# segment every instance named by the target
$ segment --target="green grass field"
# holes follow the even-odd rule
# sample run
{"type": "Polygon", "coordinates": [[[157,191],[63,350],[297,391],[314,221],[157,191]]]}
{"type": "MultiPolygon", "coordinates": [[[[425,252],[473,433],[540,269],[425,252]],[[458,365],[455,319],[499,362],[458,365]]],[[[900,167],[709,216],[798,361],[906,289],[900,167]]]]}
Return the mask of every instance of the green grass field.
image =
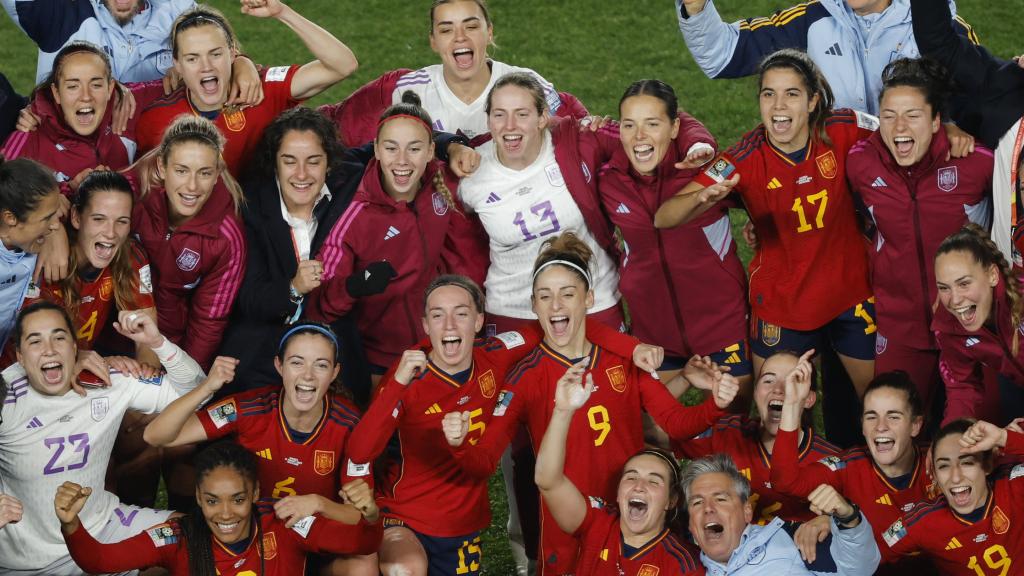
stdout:
{"type": "MultiPolygon", "coordinates": [[[[724,146],[758,123],[753,84],[749,81],[709,81],[694,65],[678,31],[672,1],[556,0],[491,0],[497,47],[491,53],[496,59],[537,70],[559,89],[574,93],[595,113],[615,115],[619,96],[632,80],[657,77],[674,86],[685,109],[704,122],[724,146]]],[[[361,64],[359,73],[312,101],[311,105],[337,101],[359,86],[386,71],[399,67],[416,68],[438,61],[427,44],[429,3],[392,0],[295,0],[289,4],[335,34],[354,50],[361,64]]],[[[215,0],[209,3],[225,11],[231,18],[246,51],[255,61],[269,65],[305,62],[310,56],[302,44],[280,23],[240,16],[237,2],[215,0]]],[[[1016,33],[1024,0],[987,1],[959,0],[959,13],[974,25],[984,44],[997,54],[1006,57],[1024,52],[1016,33]]],[[[35,66],[35,46],[7,19],[0,16],[0,68],[23,94],[32,89],[35,66]]],[[[487,574],[513,574],[513,569],[504,533],[504,495],[499,482],[492,482],[493,527],[487,533],[484,566],[487,574]]],[[[720,0],[720,11],[726,19],[763,15],[795,4],[797,0],[720,0]]]]}

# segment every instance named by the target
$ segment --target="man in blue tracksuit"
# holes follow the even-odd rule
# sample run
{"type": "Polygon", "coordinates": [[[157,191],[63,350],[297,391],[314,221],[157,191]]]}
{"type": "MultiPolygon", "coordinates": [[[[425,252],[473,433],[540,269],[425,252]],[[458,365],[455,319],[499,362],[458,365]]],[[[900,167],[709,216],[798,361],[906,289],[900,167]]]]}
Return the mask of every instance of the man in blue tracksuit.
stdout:
{"type": "MultiPolygon", "coordinates": [[[[680,30],[697,64],[710,78],[736,78],[753,74],[764,57],[782,48],[804,49],[822,70],[834,93],[837,108],[851,108],[877,115],[882,70],[891,60],[919,57],[919,52],[913,34],[909,0],[812,0],[775,13],[771,17],[752,18],[728,24],[722,20],[712,0],[675,0],[680,30]]],[[[977,44],[977,38],[967,23],[957,17],[953,20],[958,32],[977,44]]],[[[950,0],[951,13],[955,14],[955,4],[950,0]]]]}
{"type": "Polygon", "coordinates": [[[169,38],[172,25],[177,16],[195,4],[193,0],[18,0],[0,0],[8,14],[39,48],[36,83],[41,83],[51,71],[53,58],[62,47],[73,41],[87,41],[103,48],[111,58],[114,77],[121,82],[143,82],[162,78],[173,65],[169,38]]]}

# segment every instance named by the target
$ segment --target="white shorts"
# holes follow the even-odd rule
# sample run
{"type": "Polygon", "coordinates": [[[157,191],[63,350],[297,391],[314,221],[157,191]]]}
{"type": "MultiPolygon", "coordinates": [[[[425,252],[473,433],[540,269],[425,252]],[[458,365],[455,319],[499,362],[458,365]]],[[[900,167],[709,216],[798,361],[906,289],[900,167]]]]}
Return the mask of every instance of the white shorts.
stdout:
{"type": "MultiPolygon", "coordinates": [[[[173,511],[149,509],[121,503],[114,509],[113,513],[99,533],[92,536],[101,543],[115,543],[133,537],[148,528],[166,521],[173,511]]],[[[27,570],[10,570],[0,568],[0,576],[24,576],[44,574],[51,576],[86,576],[68,555],[41,569],[27,570]]],[[[126,575],[136,575],[137,571],[119,573],[126,575]]]]}

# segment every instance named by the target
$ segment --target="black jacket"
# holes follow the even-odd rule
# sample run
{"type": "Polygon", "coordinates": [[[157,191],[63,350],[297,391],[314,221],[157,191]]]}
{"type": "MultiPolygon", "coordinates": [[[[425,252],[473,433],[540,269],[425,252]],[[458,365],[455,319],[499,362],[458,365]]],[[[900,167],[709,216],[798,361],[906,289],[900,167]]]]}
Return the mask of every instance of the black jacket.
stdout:
{"type": "Polygon", "coordinates": [[[28,105],[28,98],[17,94],[15,90],[6,77],[0,72],[0,147],[2,147],[8,136],[14,131],[19,112],[28,105]]]}
{"type": "Polygon", "coordinates": [[[970,43],[967,38],[958,35],[952,27],[950,10],[947,0],[911,0],[914,36],[922,55],[939,61],[951,71],[960,91],[953,103],[952,117],[959,127],[977,137],[988,147],[995,150],[999,140],[1014,123],[1024,115],[1024,71],[1014,62],[1001,59],[988,52],[985,48],[970,43]]]}

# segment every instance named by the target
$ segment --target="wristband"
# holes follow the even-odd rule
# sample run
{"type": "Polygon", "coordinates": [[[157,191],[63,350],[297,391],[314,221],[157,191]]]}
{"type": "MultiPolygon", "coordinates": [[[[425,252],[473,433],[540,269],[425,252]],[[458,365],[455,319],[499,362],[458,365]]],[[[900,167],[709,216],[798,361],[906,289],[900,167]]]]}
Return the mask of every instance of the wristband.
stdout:
{"type": "Polygon", "coordinates": [[[844,526],[849,524],[859,518],[860,514],[860,510],[859,506],[855,503],[850,502],[852,509],[850,514],[844,517],[833,516],[833,517],[837,524],[844,526]]]}

